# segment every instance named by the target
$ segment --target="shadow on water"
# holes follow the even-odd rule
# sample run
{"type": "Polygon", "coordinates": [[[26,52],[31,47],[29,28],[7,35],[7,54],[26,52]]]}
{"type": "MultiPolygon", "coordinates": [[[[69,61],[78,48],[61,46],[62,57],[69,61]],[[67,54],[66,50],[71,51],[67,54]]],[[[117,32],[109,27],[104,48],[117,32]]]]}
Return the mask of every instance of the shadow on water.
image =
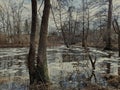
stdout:
{"type": "MultiPolygon", "coordinates": [[[[106,58],[107,55],[106,52],[104,52],[91,48],[87,50],[87,51],[80,47],[69,49],[62,47],[59,47],[55,48],[51,48],[47,50],[48,66],[49,73],[50,79],[53,84],[52,87],[54,88],[58,87],[59,89],[60,90],[81,90],[92,85],[98,85],[102,87],[107,87],[111,84],[108,83],[108,75],[120,75],[120,59],[118,62],[118,58],[116,61],[116,58],[106,58]]],[[[29,49],[23,48],[17,48],[13,49],[0,49],[0,89],[5,90],[27,90],[28,88],[29,79],[28,76],[28,70],[26,66],[26,61],[28,50],[29,49]]],[[[52,89],[55,90],[57,89],[52,89]]]]}

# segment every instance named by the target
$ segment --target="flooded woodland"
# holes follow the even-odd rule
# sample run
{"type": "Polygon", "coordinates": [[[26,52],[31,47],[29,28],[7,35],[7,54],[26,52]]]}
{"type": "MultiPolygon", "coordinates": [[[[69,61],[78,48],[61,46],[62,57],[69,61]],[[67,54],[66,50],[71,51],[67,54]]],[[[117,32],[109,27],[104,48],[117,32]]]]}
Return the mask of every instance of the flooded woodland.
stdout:
{"type": "MultiPolygon", "coordinates": [[[[61,46],[57,47],[47,48],[47,61],[49,76],[51,84],[50,86],[50,90],[97,90],[107,90],[108,87],[111,90],[119,90],[120,88],[120,76],[119,78],[120,72],[120,58],[117,57],[118,52],[107,51],[99,50],[95,48],[88,48],[87,51],[83,48],[81,47],[77,47],[73,46],[73,47],[68,49],[63,46],[61,46]],[[95,89],[95,87],[103,88],[107,88],[106,89],[95,89]],[[90,89],[84,89],[88,87],[90,89]]],[[[29,84],[29,76],[27,64],[27,60],[28,48],[1,48],[0,51],[0,86],[1,90],[28,90],[29,84]]]]}
{"type": "Polygon", "coordinates": [[[0,90],[120,90],[120,0],[0,0],[0,90]]]}

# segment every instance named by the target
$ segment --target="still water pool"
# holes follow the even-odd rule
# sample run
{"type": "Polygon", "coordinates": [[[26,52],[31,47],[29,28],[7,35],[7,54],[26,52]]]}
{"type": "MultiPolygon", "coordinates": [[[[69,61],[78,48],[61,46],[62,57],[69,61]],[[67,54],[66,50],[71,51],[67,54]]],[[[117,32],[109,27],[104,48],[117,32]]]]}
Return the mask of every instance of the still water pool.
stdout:
{"type": "MultiPolygon", "coordinates": [[[[49,48],[47,50],[48,67],[50,80],[52,83],[53,87],[59,87],[59,90],[69,90],[69,88],[72,89],[77,90],[81,90],[87,86],[89,84],[96,84],[103,87],[107,87],[111,85],[109,84],[104,76],[105,75],[110,75],[119,76],[120,74],[120,58],[117,57],[117,53],[115,52],[110,52],[98,50],[94,48],[89,48],[87,51],[80,47],[73,47],[70,49],[68,49],[63,46],[59,47],[49,48]],[[111,57],[109,57],[109,54],[111,54],[111,57]]],[[[29,82],[29,78],[27,64],[27,60],[28,48],[1,48],[0,51],[0,90],[28,90],[29,82]]],[[[119,82],[118,85],[119,87],[119,82]]]]}

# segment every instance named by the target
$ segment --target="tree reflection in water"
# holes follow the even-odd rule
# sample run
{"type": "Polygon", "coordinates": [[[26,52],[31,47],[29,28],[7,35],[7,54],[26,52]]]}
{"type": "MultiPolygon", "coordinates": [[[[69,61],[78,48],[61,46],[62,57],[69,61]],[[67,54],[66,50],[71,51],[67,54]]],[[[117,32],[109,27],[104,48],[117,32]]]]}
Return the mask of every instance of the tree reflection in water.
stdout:
{"type": "MultiPolygon", "coordinates": [[[[60,83],[61,87],[66,88],[66,87],[73,88],[73,89],[76,88],[79,90],[82,88],[83,88],[89,85],[90,84],[96,84],[104,86],[108,85],[107,84],[107,83],[100,75],[98,71],[97,73],[96,66],[98,56],[95,55],[97,54],[92,53],[91,55],[91,53],[87,51],[86,53],[86,51],[80,52],[79,56],[77,53],[77,55],[73,53],[72,54],[72,50],[71,52],[62,54],[63,62],[63,63],[66,62],[72,62],[73,68],[75,68],[70,74],[65,77],[67,78],[63,80],[65,81],[60,81],[60,83]]],[[[109,69],[111,68],[107,67],[109,71],[109,69]]]]}
{"type": "MultiPolygon", "coordinates": [[[[97,52],[94,49],[90,51],[89,49],[87,52],[83,49],[79,48],[76,49],[76,48],[72,50],[64,48],[56,48],[54,49],[49,49],[47,54],[48,58],[48,65],[50,77],[51,82],[55,85],[59,87],[59,86],[61,87],[60,90],[68,90],[72,89],[75,90],[79,90],[88,86],[92,84],[95,84],[106,87],[108,84],[106,80],[103,76],[103,75],[110,74],[115,74],[120,76],[120,61],[114,61],[117,59],[111,58],[101,57],[103,56],[107,55],[106,54],[99,52],[101,51],[97,52]],[[117,66],[118,64],[118,68],[117,66]]],[[[26,55],[22,53],[24,52],[27,53],[26,49],[21,51],[18,49],[14,50],[18,52],[19,50],[19,55],[13,55],[17,53],[12,51],[13,54],[10,54],[13,56],[8,56],[10,52],[5,50],[2,52],[8,52],[8,55],[4,56],[4,55],[0,57],[0,76],[1,76],[0,80],[4,83],[0,84],[0,88],[6,89],[7,90],[15,88],[16,90],[20,90],[15,87],[16,86],[18,86],[18,88],[22,88],[22,90],[26,90],[28,83],[28,73],[26,65],[26,55]]]]}

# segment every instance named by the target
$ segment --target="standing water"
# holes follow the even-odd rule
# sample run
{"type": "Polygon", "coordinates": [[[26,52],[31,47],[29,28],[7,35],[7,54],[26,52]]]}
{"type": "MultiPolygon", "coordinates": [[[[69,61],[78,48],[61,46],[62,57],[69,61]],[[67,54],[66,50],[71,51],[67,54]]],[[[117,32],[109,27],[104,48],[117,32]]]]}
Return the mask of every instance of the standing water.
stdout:
{"type": "MultiPolygon", "coordinates": [[[[117,58],[116,53],[112,52],[104,52],[93,48],[89,48],[87,51],[80,47],[73,47],[72,49],[68,49],[62,46],[61,47],[49,48],[47,50],[48,66],[50,81],[52,82],[52,86],[56,88],[59,88],[59,90],[81,90],[90,85],[95,84],[93,85],[98,85],[102,87],[109,87],[116,88],[119,90],[120,83],[119,79],[117,84],[116,82],[115,85],[114,85],[108,82],[108,79],[112,78],[114,76],[119,76],[120,74],[120,58],[117,58]],[[109,54],[112,54],[111,58],[110,56],[109,58],[109,54]]],[[[26,48],[1,48],[0,51],[0,90],[28,90],[29,78],[27,64],[27,59],[28,49],[26,48]]],[[[58,89],[54,89],[52,90],[56,90],[58,89]]]]}

